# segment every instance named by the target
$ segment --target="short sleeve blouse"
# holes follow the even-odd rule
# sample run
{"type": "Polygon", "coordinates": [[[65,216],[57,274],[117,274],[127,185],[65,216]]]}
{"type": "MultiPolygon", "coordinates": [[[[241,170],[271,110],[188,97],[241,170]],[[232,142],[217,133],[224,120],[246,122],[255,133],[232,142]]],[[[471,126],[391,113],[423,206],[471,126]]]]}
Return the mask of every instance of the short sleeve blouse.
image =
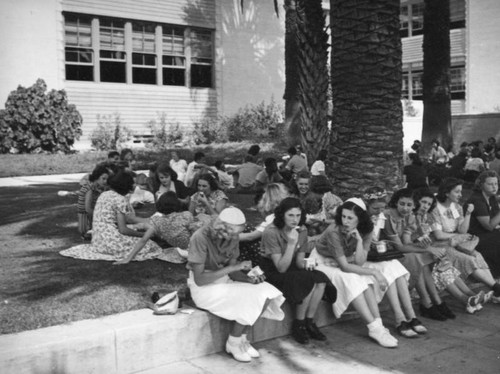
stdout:
{"type": "MultiPolygon", "coordinates": [[[[221,190],[216,190],[211,192],[210,196],[206,197],[210,205],[214,210],[216,207],[217,202],[221,200],[228,200],[228,198],[226,194],[221,190]]],[[[201,193],[197,192],[192,196],[192,201],[194,202],[195,206],[195,213],[198,214],[203,213],[207,213],[206,208],[200,200],[200,194],[201,193]]]]}
{"type": "Polygon", "coordinates": [[[448,233],[455,233],[460,225],[464,219],[463,210],[461,206],[455,203],[451,203],[450,207],[448,208],[438,202],[436,207],[432,213],[432,217],[434,221],[433,231],[438,230],[448,233]]]}
{"type": "MultiPolygon", "coordinates": [[[[262,235],[261,244],[261,252],[264,257],[271,258],[271,255],[276,254],[283,254],[286,250],[287,244],[287,240],[286,235],[283,230],[279,229],[273,224],[270,224],[264,231],[262,235]]],[[[299,236],[298,241],[294,250],[294,258],[298,252],[302,252],[307,253],[309,252],[308,244],[307,231],[303,226],[299,230],[299,236]]]]}
{"type": "Polygon", "coordinates": [[[384,212],[385,217],[387,217],[384,228],[382,233],[385,238],[393,236],[397,236],[401,239],[405,234],[412,236],[417,229],[415,217],[413,213],[409,214],[408,216],[402,217],[398,214],[396,209],[392,208],[384,212]]]}
{"type": "Polygon", "coordinates": [[[227,266],[230,261],[239,257],[239,240],[237,237],[233,239],[225,240],[213,238],[210,232],[212,229],[210,225],[201,228],[194,233],[189,242],[188,259],[188,268],[191,269],[191,264],[205,264],[205,270],[215,271],[227,266]]]}
{"type": "MultiPolygon", "coordinates": [[[[354,255],[357,245],[357,240],[351,236],[347,236],[345,231],[334,223],[332,223],[321,235],[319,239],[316,242],[316,249],[322,256],[329,257],[336,259],[340,257],[345,256],[348,262],[354,262],[354,255]]],[[[365,251],[368,251],[371,243],[371,235],[369,234],[363,236],[363,247],[365,251]]]]}

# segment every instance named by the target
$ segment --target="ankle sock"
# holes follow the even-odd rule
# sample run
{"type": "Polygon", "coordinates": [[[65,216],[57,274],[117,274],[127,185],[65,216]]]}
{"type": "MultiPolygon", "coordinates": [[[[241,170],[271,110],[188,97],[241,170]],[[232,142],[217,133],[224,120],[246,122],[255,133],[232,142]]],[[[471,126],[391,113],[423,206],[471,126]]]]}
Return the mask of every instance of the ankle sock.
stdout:
{"type": "Polygon", "coordinates": [[[380,318],[376,318],[373,322],[369,323],[366,325],[369,331],[372,331],[376,329],[381,327],[382,325],[381,319],[380,318]]]}
{"type": "Polygon", "coordinates": [[[235,345],[239,344],[242,340],[242,336],[238,337],[233,336],[229,335],[228,339],[228,343],[231,345],[235,345]]]}

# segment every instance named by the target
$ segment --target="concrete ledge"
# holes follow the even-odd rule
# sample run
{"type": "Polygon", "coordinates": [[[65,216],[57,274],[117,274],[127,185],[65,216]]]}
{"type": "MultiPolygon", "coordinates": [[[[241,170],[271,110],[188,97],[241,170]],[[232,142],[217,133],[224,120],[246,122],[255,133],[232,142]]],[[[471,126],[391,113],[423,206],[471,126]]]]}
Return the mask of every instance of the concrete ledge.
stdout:
{"type": "MultiPolygon", "coordinates": [[[[155,316],[149,308],[91,320],[86,320],[73,323],[14,334],[0,336],[0,366],[2,374],[38,373],[116,373],[125,374],[153,368],[186,359],[190,359],[222,351],[230,328],[230,322],[221,319],[207,312],[196,309],[192,314],[177,313],[176,315],[155,316]]],[[[284,307],[286,318],[282,322],[260,319],[254,326],[251,333],[253,341],[261,341],[289,334],[292,315],[290,306],[285,303],[284,307]]],[[[317,322],[319,326],[325,326],[336,322],[330,305],[322,302],[319,308],[317,322]]]]}

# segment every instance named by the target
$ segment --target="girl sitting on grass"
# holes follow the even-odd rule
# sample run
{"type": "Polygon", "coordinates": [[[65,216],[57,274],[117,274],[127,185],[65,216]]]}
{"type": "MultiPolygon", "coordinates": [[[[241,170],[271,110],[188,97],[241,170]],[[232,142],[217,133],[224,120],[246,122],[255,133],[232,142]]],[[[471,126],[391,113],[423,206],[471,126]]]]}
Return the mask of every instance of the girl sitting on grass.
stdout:
{"type": "Polygon", "coordinates": [[[105,166],[97,166],[92,172],[89,177],[89,182],[82,185],[78,193],[78,200],[77,204],[78,214],[78,228],[83,240],[90,240],[90,234],[87,232],[92,229],[93,212],[98,198],[101,194],[106,189],[108,177],[110,172],[108,170],[105,166]]]}
{"type": "MultiPolygon", "coordinates": [[[[185,251],[177,251],[187,255],[187,249],[189,244],[189,240],[192,234],[205,223],[207,223],[210,219],[204,221],[194,217],[190,212],[183,209],[183,204],[181,200],[177,198],[176,193],[172,191],[168,191],[161,195],[156,204],[157,211],[161,214],[151,216],[149,223],[141,224],[141,229],[145,230],[144,234],[140,240],[136,242],[134,247],[126,257],[115,262],[114,265],[128,264],[136,256],[151,238],[155,237],[166,241],[170,246],[185,251]]],[[[169,262],[184,262],[173,249],[166,254],[170,257],[169,262]]]]}

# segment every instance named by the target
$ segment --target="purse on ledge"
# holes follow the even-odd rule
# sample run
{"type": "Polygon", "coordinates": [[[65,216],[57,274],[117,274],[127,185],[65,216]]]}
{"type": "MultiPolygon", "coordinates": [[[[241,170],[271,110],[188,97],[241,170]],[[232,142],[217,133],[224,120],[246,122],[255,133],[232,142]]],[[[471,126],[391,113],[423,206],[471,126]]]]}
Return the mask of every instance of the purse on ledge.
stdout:
{"type": "Polygon", "coordinates": [[[381,241],[385,243],[386,251],[381,253],[377,249],[377,245],[380,245],[380,242],[378,244],[373,242],[370,245],[370,249],[367,256],[367,260],[371,262],[377,262],[388,261],[404,257],[403,253],[397,249],[393,243],[386,241],[381,241]]]}

